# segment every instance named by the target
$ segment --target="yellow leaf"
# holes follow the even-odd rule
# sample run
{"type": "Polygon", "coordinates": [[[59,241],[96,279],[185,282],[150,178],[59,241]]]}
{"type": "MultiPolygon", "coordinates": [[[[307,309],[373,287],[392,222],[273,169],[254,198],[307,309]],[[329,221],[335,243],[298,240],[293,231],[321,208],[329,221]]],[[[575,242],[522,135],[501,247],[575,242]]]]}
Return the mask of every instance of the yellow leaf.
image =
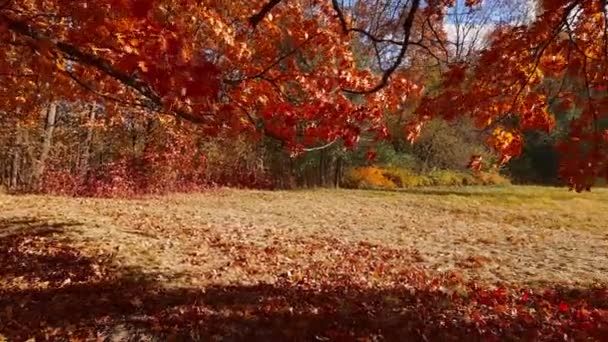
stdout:
{"type": "Polygon", "coordinates": [[[148,69],[145,62],[143,61],[139,61],[138,64],[139,68],[144,72],[146,72],[150,69],[148,69]]]}
{"type": "Polygon", "coordinates": [[[59,70],[64,71],[66,70],[65,65],[65,60],[62,58],[58,58],[55,63],[56,66],[59,70]]]}

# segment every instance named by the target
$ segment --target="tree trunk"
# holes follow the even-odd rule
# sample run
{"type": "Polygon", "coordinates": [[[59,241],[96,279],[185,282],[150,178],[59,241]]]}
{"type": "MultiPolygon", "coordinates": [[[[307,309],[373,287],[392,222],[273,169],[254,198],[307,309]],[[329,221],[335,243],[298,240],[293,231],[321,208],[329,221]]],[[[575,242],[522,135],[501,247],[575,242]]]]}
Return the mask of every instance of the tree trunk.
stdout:
{"type": "Polygon", "coordinates": [[[11,176],[10,180],[9,189],[14,190],[16,190],[18,186],[19,167],[20,165],[20,155],[18,151],[13,157],[13,160],[11,168],[11,176]]]}
{"type": "Polygon", "coordinates": [[[50,152],[52,145],[52,141],[55,125],[57,106],[56,102],[52,102],[49,106],[47,110],[46,123],[45,129],[40,156],[36,162],[33,175],[33,185],[36,190],[40,187],[42,178],[45,170],[46,165],[46,161],[50,152]]]}
{"type": "Polygon", "coordinates": [[[16,141],[14,149],[12,155],[12,161],[10,170],[10,174],[8,188],[13,191],[17,189],[18,185],[18,178],[20,169],[21,161],[21,133],[18,129],[16,135],[16,141]]]}
{"type": "Polygon", "coordinates": [[[336,160],[336,164],[334,178],[334,186],[339,189],[340,185],[342,170],[342,157],[340,156],[338,156],[336,160]]]}
{"type": "Polygon", "coordinates": [[[7,171],[8,168],[6,164],[6,160],[9,158],[2,158],[2,160],[0,163],[0,194],[4,188],[8,188],[8,181],[9,177],[7,171]]]}
{"type": "Polygon", "coordinates": [[[84,144],[83,152],[80,157],[79,166],[79,175],[81,180],[84,180],[89,170],[89,166],[91,150],[91,146],[94,132],[95,115],[95,106],[91,104],[88,121],[87,133],[84,144]]]}
{"type": "Polygon", "coordinates": [[[325,181],[326,163],[325,152],[326,151],[323,150],[319,151],[319,175],[318,184],[321,188],[325,186],[325,181]]]}

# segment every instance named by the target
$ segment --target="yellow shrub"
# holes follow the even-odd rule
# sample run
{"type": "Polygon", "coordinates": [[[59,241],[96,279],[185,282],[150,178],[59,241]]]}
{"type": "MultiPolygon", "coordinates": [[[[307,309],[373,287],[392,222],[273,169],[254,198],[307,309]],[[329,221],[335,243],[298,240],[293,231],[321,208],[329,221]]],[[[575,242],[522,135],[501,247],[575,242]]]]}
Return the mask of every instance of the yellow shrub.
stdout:
{"type": "Polygon", "coordinates": [[[497,172],[481,172],[475,175],[480,185],[495,185],[502,186],[511,184],[511,183],[509,179],[501,175],[497,172]]]}
{"type": "Polygon", "coordinates": [[[418,174],[408,169],[395,167],[368,166],[349,169],[346,173],[343,184],[345,187],[363,189],[382,189],[405,188],[432,186],[459,186],[482,185],[494,185],[498,186],[510,184],[510,180],[496,172],[481,172],[473,174],[468,172],[464,172],[448,170],[436,170],[426,174],[418,174]]]}
{"type": "Polygon", "coordinates": [[[430,177],[422,175],[410,175],[405,179],[404,183],[404,187],[415,187],[430,186],[434,183],[430,177]]]}
{"type": "Polygon", "coordinates": [[[423,186],[428,186],[432,185],[432,180],[428,177],[423,175],[417,174],[408,169],[402,168],[392,167],[388,168],[382,169],[382,172],[385,177],[395,183],[397,187],[402,188],[416,187],[423,186]]]}
{"type": "Polygon", "coordinates": [[[392,167],[390,168],[383,168],[382,171],[383,176],[393,182],[397,187],[401,188],[407,185],[407,180],[411,175],[409,170],[401,168],[392,167]]]}
{"type": "Polygon", "coordinates": [[[462,172],[446,170],[438,170],[436,171],[432,171],[429,175],[433,182],[432,186],[433,185],[438,186],[457,186],[468,185],[469,181],[467,178],[468,174],[462,172]]]}
{"type": "Polygon", "coordinates": [[[374,188],[392,189],[396,187],[396,184],[390,179],[385,176],[380,168],[371,166],[369,167],[364,167],[349,169],[346,173],[344,183],[346,187],[362,189],[376,189],[374,188]]]}

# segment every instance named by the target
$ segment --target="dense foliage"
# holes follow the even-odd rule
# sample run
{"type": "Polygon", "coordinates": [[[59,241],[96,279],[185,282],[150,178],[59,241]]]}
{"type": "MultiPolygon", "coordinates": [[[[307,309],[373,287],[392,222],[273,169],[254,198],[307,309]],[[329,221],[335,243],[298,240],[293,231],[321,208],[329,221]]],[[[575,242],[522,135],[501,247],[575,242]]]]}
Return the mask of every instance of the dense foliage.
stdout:
{"type": "MultiPolygon", "coordinates": [[[[250,1],[246,2],[139,0],[70,1],[56,0],[1,0],[0,5],[0,97],[3,132],[3,178],[12,186],[28,177],[28,188],[40,188],[59,152],[53,145],[58,110],[67,108],[72,115],[60,118],[90,129],[64,130],[73,137],[64,141],[79,144],[80,154],[67,146],[73,159],[61,159],[59,169],[76,180],[64,180],[82,186],[98,183],[100,177],[124,178],[121,173],[142,174],[138,179],[118,182],[122,186],[139,189],[172,173],[177,189],[207,182],[211,178],[202,175],[201,138],[222,136],[232,142],[236,137],[259,150],[261,138],[284,151],[279,164],[310,151],[352,149],[365,140],[415,140],[433,118],[455,119],[469,117],[478,136],[497,152],[499,165],[522,153],[526,131],[553,131],[561,113],[575,111],[567,120],[567,132],[557,142],[560,178],[578,190],[589,188],[598,177],[608,176],[606,149],[608,134],[605,127],[607,42],[605,0],[539,1],[534,8],[521,12],[523,1],[388,0],[384,1],[250,1]],[[137,158],[125,158],[126,144],[112,145],[111,159],[92,170],[91,146],[98,138],[131,140],[137,158]],[[30,145],[32,128],[46,123],[37,137],[42,143],[30,145]],[[143,143],[126,132],[146,132],[149,143],[143,143]],[[105,131],[103,135],[95,134],[93,126],[105,131]],[[472,38],[464,34],[477,30],[472,38]]],[[[251,184],[264,183],[264,175],[254,175],[253,168],[235,176],[233,165],[222,177],[252,178],[251,184]]],[[[481,167],[487,160],[475,158],[471,166],[481,167]]],[[[50,179],[62,179],[53,173],[50,179]]]]}
{"type": "MultiPolygon", "coordinates": [[[[129,196],[145,193],[196,191],[216,184],[262,188],[344,185],[355,187],[388,188],[428,185],[494,184],[507,181],[498,174],[508,162],[510,174],[533,181],[560,181],[579,191],[588,190],[600,178],[608,179],[608,12],[607,0],[248,0],[0,0],[0,189],[92,196],[129,196]]],[[[411,267],[422,255],[360,241],[312,234],[305,239],[281,240],[280,225],[263,225],[263,234],[244,224],[234,230],[227,215],[217,236],[201,225],[181,224],[166,204],[159,211],[172,222],[164,225],[157,217],[123,212],[114,215],[139,226],[120,234],[118,241],[133,235],[151,237],[145,251],[161,252],[194,240],[186,269],[205,264],[211,280],[230,267],[250,276],[268,275],[272,281],[232,286],[208,283],[205,288],[175,290],[147,283],[147,277],[129,278],[112,252],[87,253],[58,238],[59,231],[78,223],[55,224],[16,217],[0,223],[0,291],[0,339],[103,339],[118,334],[117,341],[138,336],[139,331],[114,331],[126,322],[168,340],[234,338],[322,340],[385,339],[471,339],[606,340],[608,323],[606,287],[569,291],[554,283],[542,290],[513,284],[490,286],[449,273],[411,267]],[[221,252],[221,262],[216,264],[197,252],[204,244],[221,252]],[[245,241],[246,234],[256,234],[256,242],[273,238],[271,247],[245,241]],[[325,263],[318,258],[318,251],[326,251],[325,263]]],[[[332,217],[360,220],[367,214],[340,202],[330,209],[332,217]]],[[[459,262],[471,267],[483,264],[484,260],[472,255],[459,262]]],[[[271,217],[268,202],[249,211],[271,217]]],[[[63,216],[65,211],[95,212],[68,206],[55,210],[63,216]]],[[[305,205],[297,204],[317,221],[323,221],[305,205]]],[[[41,196],[28,210],[46,206],[41,196]]],[[[364,226],[357,220],[357,229],[375,229],[379,224],[364,226]]],[[[500,244],[519,244],[510,235],[500,244]]],[[[107,216],[98,222],[109,233],[107,216]]],[[[331,224],[331,231],[341,231],[342,223],[331,224]]],[[[429,206],[434,218],[443,209],[429,206]]],[[[291,212],[273,215],[293,219],[291,212]]]]}

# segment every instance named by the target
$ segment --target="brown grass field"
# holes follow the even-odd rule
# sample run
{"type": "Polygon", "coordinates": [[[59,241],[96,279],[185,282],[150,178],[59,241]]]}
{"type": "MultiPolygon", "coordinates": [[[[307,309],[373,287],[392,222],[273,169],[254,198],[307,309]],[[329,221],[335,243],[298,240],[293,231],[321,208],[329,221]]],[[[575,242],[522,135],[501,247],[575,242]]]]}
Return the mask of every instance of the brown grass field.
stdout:
{"type": "MultiPolygon", "coordinates": [[[[227,315],[237,297],[248,302],[265,291],[259,287],[288,283],[322,284],[325,279],[379,289],[395,286],[398,272],[422,272],[434,275],[448,274],[489,286],[501,285],[533,287],[552,286],[588,287],[608,284],[608,190],[599,189],[589,193],[577,194],[562,188],[510,186],[506,187],[433,188],[404,191],[307,190],[275,192],[223,189],[200,194],[180,194],[132,199],[89,199],[42,196],[0,196],[0,323],[0,333],[17,339],[44,332],[43,340],[59,330],[103,325],[100,321],[114,319],[118,312],[135,312],[150,305],[179,311],[179,296],[168,296],[165,291],[199,291],[214,294],[209,302],[230,296],[229,303],[213,306],[213,317],[227,315]],[[129,306],[111,309],[107,305],[129,306]]],[[[118,341],[128,329],[115,324],[102,333],[118,341]]],[[[202,336],[227,336],[237,332],[222,330],[216,334],[206,331],[202,336]]],[[[239,304],[240,315],[247,316],[249,311],[239,304]]],[[[291,298],[289,292],[279,298],[291,298]]]]}

